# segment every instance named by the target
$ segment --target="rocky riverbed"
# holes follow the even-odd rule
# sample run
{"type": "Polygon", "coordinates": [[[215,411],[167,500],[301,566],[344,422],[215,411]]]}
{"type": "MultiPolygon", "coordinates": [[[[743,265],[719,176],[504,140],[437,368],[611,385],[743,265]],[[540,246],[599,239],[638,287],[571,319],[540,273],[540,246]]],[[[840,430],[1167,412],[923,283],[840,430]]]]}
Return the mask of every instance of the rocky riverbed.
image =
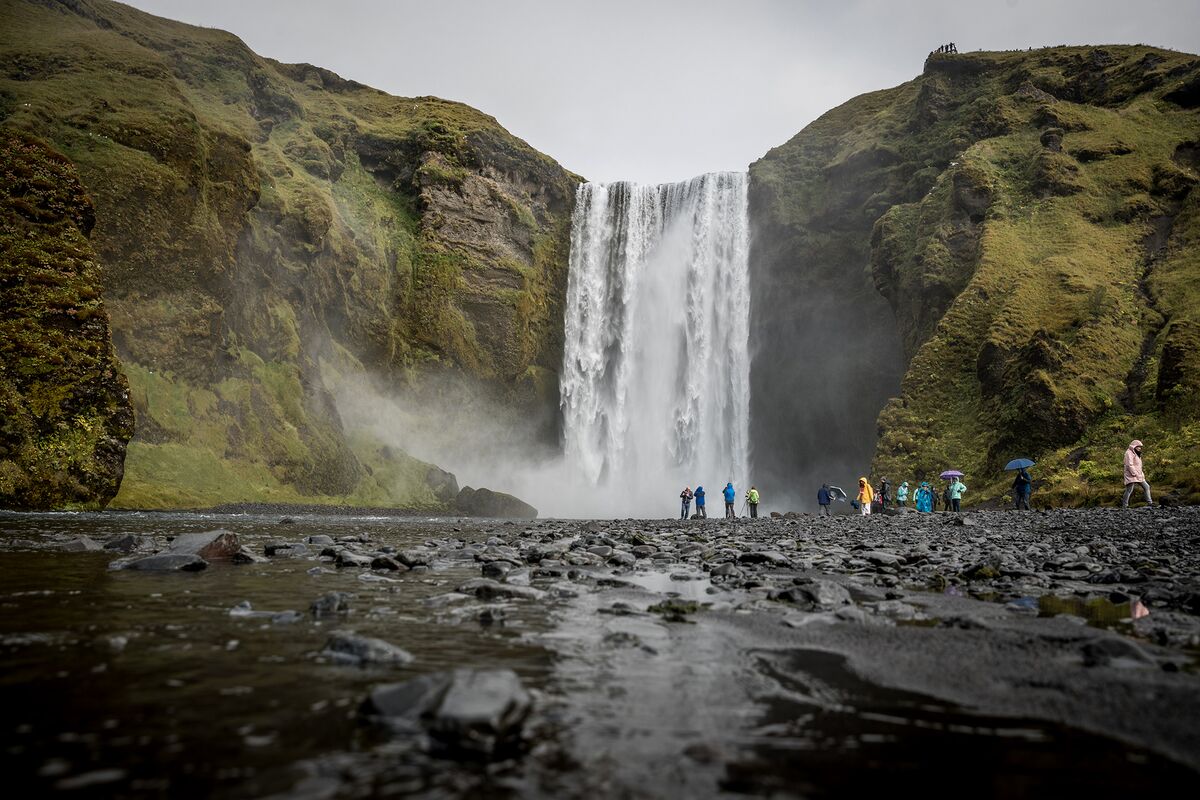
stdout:
{"type": "Polygon", "coordinates": [[[0,705],[4,710],[0,738],[9,784],[29,796],[53,792],[110,797],[620,796],[826,796],[873,791],[926,792],[932,784],[996,796],[1081,792],[1113,797],[1200,782],[1200,508],[738,520],[500,521],[305,515],[76,514],[0,515],[0,705]]]}

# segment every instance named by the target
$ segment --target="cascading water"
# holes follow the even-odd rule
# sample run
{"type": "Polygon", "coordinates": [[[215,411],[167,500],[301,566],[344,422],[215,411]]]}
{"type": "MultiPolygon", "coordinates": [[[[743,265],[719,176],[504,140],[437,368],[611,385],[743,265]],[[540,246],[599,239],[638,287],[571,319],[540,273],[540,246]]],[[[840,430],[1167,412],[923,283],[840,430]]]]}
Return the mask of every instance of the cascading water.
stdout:
{"type": "Polygon", "coordinates": [[[565,320],[565,347],[561,389],[566,461],[587,484],[601,488],[612,514],[662,516],[669,512],[683,486],[704,485],[717,509],[725,482],[731,480],[742,494],[748,469],[749,391],[748,320],[749,313],[747,175],[716,172],[681,183],[647,186],[625,183],[580,185],[574,212],[565,320]]]}

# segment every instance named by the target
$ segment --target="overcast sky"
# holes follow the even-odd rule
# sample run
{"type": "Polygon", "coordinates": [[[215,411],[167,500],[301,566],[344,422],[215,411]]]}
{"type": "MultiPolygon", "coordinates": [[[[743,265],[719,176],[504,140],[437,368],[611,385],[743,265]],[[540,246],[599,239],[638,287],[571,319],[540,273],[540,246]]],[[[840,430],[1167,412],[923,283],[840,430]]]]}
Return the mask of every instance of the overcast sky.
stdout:
{"type": "Polygon", "coordinates": [[[675,181],[713,170],[740,170],[829,109],[858,94],[903,83],[919,73],[926,54],[939,44],[955,41],[960,51],[1012,49],[1060,44],[1141,43],[1200,53],[1200,0],[848,0],[825,2],[770,0],[294,0],[133,0],[132,5],[162,16],[232,31],[259,53],[285,62],[309,62],[399,96],[434,95],[468,103],[496,117],[507,129],[572,170],[592,180],[675,181]]]}

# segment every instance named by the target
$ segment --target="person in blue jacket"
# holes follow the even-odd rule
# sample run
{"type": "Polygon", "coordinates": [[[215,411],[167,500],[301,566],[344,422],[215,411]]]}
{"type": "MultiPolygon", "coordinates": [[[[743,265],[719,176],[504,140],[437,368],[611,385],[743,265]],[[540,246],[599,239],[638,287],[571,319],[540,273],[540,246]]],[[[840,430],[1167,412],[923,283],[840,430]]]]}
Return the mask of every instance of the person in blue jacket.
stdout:
{"type": "Polygon", "coordinates": [[[831,496],[828,484],[823,484],[818,493],[819,515],[826,516],[831,516],[830,512],[831,496]]]}
{"type": "Polygon", "coordinates": [[[725,504],[725,518],[736,518],[735,503],[736,494],[732,482],[728,482],[723,492],[725,504]]]}
{"type": "Polygon", "coordinates": [[[702,486],[698,485],[693,494],[694,499],[696,504],[697,512],[700,518],[706,519],[707,517],[705,503],[705,492],[702,486]]]}
{"type": "Polygon", "coordinates": [[[933,505],[934,493],[927,482],[922,482],[916,493],[916,511],[924,513],[931,513],[933,509],[933,505]]]}

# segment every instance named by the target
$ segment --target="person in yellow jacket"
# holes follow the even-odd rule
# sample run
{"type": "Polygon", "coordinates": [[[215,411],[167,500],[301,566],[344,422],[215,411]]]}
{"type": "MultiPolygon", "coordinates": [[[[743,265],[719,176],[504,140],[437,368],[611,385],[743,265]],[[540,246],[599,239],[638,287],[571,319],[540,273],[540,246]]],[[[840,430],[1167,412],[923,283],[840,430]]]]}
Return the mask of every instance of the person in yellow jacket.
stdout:
{"type": "Polygon", "coordinates": [[[751,518],[757,518],[757,508],[760,500],[760,496],[758,491],[753,485],[746,495],[745,499],[749,507],[751,518]]]}
{"type": "Polygon", "coordinates": [[[861,515],[866,516],[871,514],[871,509],[874,498],[874,493],[867,478],[862,476],[859,480],[859,492],[857,498],[861,515]]]}

